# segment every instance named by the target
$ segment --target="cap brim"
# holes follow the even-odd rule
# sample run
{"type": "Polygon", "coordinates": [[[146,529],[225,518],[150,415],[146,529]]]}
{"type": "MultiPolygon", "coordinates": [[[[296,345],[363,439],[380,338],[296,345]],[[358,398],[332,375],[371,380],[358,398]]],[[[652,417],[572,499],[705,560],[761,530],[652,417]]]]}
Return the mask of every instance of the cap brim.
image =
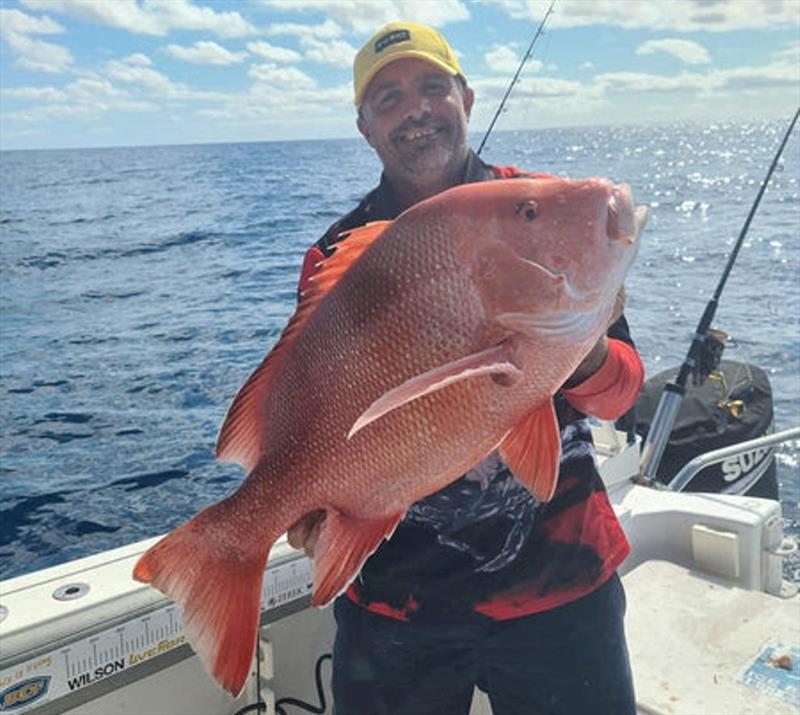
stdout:
{"type": "Polygon", "coordinates": [[[451,76],[457,76],[462,74],[446,63],[422,51],[409,49],[410,50],[399,51],[385,57],[378,61],[366,72],[361,91],[355,96],[354,103],[356,107],[360,106],[372,80],[381,69],[395,61],[406,58],[413,58],[422,60],[432,65],[451,76]]]}

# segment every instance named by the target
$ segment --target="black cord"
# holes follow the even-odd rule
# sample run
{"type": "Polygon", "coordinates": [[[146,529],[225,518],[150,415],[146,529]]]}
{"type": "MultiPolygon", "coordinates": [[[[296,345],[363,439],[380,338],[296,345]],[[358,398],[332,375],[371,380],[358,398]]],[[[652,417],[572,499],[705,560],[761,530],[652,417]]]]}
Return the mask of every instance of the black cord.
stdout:
{"type": "MultiPolygon", "coordinates": [[[[323,715],[327,708],[327,703],[321,674],[322,664],[325,660],[332,660],[332,656],[329,652],[318,657],[315,669],[315,682],[320,705],[316,706],[294,698],[288,697],[282,698],[274,704],[276,715],[288,715],[282,706],[287,705],[295,706],[315,715],[323,715]]],[[[266,711],[267,704],[260,698],[260,652],[256,666],[258,702],[250,704],[237,711],[234,715],[245,715],[251,712],[259,712],[266,711]]]]}
{"type": "Polygon", "coordinates": [[[315,678],[318,697],[320,702],[318,707],[290,697],[281,698],[275,705],[276,715],[288,715],[282,706],[285,705],[293,705],[315,715],[321,715],[326,712],[327,706],[321,672],[322,664],[325,660],[332,660],[332,656],[329,652],[320,656],[316,663],[315,672],[315,678]]]}
{"type": "Polygon", "coordinates": [[[266,711],[267,704],[263,701],[259,700],[259,702],[251,704],[237,711],[234,715],[244,715],[252,711],[266,711]]]}

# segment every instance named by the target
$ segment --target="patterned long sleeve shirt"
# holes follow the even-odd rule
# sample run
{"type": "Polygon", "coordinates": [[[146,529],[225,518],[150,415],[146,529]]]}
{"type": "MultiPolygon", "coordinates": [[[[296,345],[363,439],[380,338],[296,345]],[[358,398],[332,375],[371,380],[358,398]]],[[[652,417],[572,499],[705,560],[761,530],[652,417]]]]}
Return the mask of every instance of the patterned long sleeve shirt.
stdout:
{"type": "MultiPolygon", "coordinates": [[[[412,505],[389,541],[383,543],[365,564],[356,582],[346,591],[349,598],[376,613],[403,620],[436,621],[457,618],[465,612],[477,612],[499,621],[551,609],[581,597],[601,586],[627,556],[630,548],[611,506],[597,469],[587,414],[610,420],[621,415],[634,403],[643,382],[643,368],[632,342],[624,316],[608,329],[608,355],[599,370],[577,386],[559,391],[553,399],[561,433],[562,452],[557,490],[551,502],[541,504],[514,477],[495,452],[454,483],[412,505]]],[[[298,288],[303,291],[320,261],[330,254],[343,232],[371,221],[395,219],[400,212],[384,179],[351,213],[334,224],[306,254],[298,288]]],[[[545,177],[508,167],[488,166],[471,152],[462,184],[517,176],[545,177]]]]}

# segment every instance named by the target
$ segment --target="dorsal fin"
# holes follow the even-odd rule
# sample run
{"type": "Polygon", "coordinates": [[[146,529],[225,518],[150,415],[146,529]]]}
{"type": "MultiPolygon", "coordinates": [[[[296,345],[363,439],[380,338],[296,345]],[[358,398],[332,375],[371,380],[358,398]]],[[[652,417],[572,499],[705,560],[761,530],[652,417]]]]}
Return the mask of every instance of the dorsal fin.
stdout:
{"type": "Polygon", "coordinates": [[[239,462],[249,474],[257,463],[262,453],[263,415],[262,408],[266,391],[271,380],[281,362],[281,357],[286,354],[319,304],[343,275],[358,259],[365,250],[384,232],[390,221],[371,222],[344,234],[344,238],[335,245],[335,252],[319,264],[317,272],[310,278],[310,287],[301,294],[296,310],[281,335],[280,339],[240,389],[228,410],[217,439],[216,456],[218,460],[239,462]]]}
{"type": "MultiPolygon", "coordinates": [[[[321,297],[329,292],[339,279],[361,255],[383,232],[392,222],[388,221],[375,221],[342,233],[340,241],[333,245],[334,253],[320,263],[317,272],[309,279],[312,283],[314,295],[321,290],[321,297]]],[[[313,292],[310,288],[306,293],[313,292]]]]}

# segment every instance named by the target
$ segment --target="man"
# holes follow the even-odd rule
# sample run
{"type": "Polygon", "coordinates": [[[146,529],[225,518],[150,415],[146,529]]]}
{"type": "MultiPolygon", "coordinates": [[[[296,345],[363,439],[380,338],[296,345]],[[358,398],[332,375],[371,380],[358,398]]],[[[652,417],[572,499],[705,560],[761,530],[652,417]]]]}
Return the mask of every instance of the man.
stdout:
{"type": "MultiPolygon", "coordinates": [[[[488,693],[495,715],[633,715],[635,707],[623,627],[624,595],[616,570],[629,550],[595,467],[590,433],[584,413],[612,419],[630,408],[642,384],[643,370],[630,338],[620,299],[613,324],[554,399],[561,432],[563,453],[556,496],[546,504],[538,503],[493,454],[455,483],[412,506],[394,534],[369,558],[356,582],[334,604],[338,628],[334,652],[333,690],[337,715],[466,715],[476,685],[488,693]]],[[[300,290],[345,231],[370,221],[392,219],[415,203],[458,184],[521,175],[515,168],[486,166],[467,146],[467,124],[474,99],[454,52],[434,29],[401,21],[381,28],[359,51],[353,67],[358,130],[377,153],[384,167],[380,183],[353,211],[332,226],[307,253],[300,278],[300,290]]],[[[290,543],[312,554],[322,517],[318,512],[301,519],[289,532],[290,543]]]]}

